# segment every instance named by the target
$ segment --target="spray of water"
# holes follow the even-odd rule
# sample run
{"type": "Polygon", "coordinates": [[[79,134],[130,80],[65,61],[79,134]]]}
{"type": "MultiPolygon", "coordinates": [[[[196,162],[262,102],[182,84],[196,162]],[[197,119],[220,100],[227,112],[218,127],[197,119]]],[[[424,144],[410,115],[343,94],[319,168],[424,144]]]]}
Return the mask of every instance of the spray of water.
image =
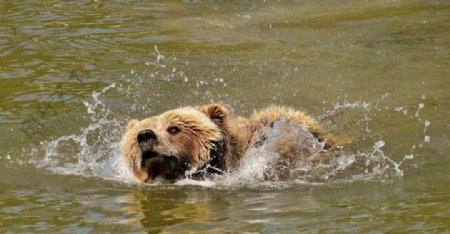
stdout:
{"type": "MultiPolygon", "coordinates": [[[[383,150],[385,142],[381,139],[374,142],[373,147],[368,149],[349,149],[345,147],[330,151],[324,152],[323,143],[317,141],[301,126],[285,122],[275,123],[273,130],[266,132],[268,138],[263,145],[249,150],[236,169],[219,175],[212,175],[202,180],[195,180],[188,178],[177,181],[175,185],[196,185],[210,187],[218,186],[233,187],[239,186],[254,187],[268,186],[273,187],[284,187],[296,184],[305,184],[340,182],[373,179],[384,179],[391,176],[403,176],[401,168],[402,163],[413,158],[413,150],[416,146],[412,147],[411,154],[406,155],[400,162],[393,161],[383,150]],[[275,149],[281,140],[295,141],[300,149],[304,149],[303,156],[293,160],[279,155],[275,149]],[[315,159],[310,155],[321,155],[320,161],[315,159]],[[294,130],[288,133],[282,130],[287,127],[294,130]]],[[[88,126],[81,129],[80,133],[68,135],[40,143],[45,152],[40,156],[35,148],[30,150],[32,155],[36,155],[30,162],[36,166],[57,173],[99,177],[109,180],[114,180],[127,183],[132,183],[136,181],[119,152],[118,143],[123,132],[124,116],[130,116],[130,113],[142,109],[137,103],[131,103],[127,112],[123,113],[114,112],[111,105],[106,104],[104,100],[110,92],[118,92],[128,97],[141,93],[138,88],[143,79],[139,78],[126,87],[118,86],[114,83],[97,92],[93,92],[90,101],[83,102],[89,121],[88,126]]],[[[380,102],[389,96],[385,94],[374,104],[365,101],[334,103],[332,111],[326,110],[322,117],[326,117],[342,109],[353,110],[363,110],[363,118],[361,122],[365,125],[366,135],[371,133],[369,125],[374,111],[379,109],[380,102]]],[[[155,47],[156,55],[156,60],[147,64],[159,67],[164,66],[165,57],[155,47]]],[[[158,74],[164,77],[172,78],[174,74],[188,83],[189,79],[181,72],[174,68],[171,75],[158,74]]],[[[431,123],[425,119],[424,124],[424,141],[419,144],[430,142],[430,137],[426,135],[427,128],[431,123]]],[[[407,107],[395,107],[395,110],[407,115],[407,107]]],[[[420,120],[419,111],[425,107],[420,103],[414,116],[420,120]]],[[[147,111],[152,107],[146,106],[147,111]]],[[[153,77],[159,75],[151,73],[153,77]]]]}
{"type": "Polygon", "coordinates": [[[53,140],[40,142],[45,152],[43,157],[33,161],[38,167],[43,168],[56,173],[67,174],[73,174],[85,176],[96,176],[104,178],[131,182],[135,180],[127,166],[125,161],[120,155],[118,147],[118,138],[123,132],[123,121],[116,118],[114,114],[104,103],[100,97],[112,89],[117,89],[114,83],[97,92],[93,92],[91,102],[86,101],[82,102],[86,109],[90,123],[87,127],[81,129],[81,133],[63,136],[53,140]],[[108,139],[116,139],[113,143],[108,139]],[[72,159],[67,162],[67,158],[72,159]]]}

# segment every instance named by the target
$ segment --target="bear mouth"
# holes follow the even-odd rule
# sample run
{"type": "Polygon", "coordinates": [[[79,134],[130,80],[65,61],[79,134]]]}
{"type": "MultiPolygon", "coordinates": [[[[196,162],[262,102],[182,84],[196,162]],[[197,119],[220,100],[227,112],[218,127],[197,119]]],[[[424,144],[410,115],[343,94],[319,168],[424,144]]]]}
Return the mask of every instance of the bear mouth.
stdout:
{"type": "Polygon", "coordinates": [[[166,155],[160,154],[156,152],[149,150],[148,150],[142,153],[142,160],[143,162],[154,159],[165,159],[176,160],[179,158],[176,156],[170,155],[166,155]]]}
{"type": "Polygon", "coordinates": [[[151,151],[146,151],[142,153],[142,160],[144,161],[154,158],[159,157],[159,154],[155,152],[151,151]]]}
{"type": "Polygon", "coordinates": [[[179,162],[178,157],[170,155],[163,155],[153,151],[149,150],[142,153],[142,163],[141,167],[147,171],[149,178],[149,180],[153,180],[157,177],[161,176],[167,178],[171,178],[175,176],[178,166],[179,162]]]}

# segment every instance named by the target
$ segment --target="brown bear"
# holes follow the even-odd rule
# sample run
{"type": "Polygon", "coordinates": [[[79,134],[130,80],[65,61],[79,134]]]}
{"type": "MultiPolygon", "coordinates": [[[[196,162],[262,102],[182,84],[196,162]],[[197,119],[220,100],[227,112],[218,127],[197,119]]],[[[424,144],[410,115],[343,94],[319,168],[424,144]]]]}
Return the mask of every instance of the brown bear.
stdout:
{"type": "MultiPolygon", "coordinates": [[[[263,144],[267,137],[267,130],[273,127],[275,123],[280,121],[296,123],[308,131],[312,137],[323,143],[325,150],[335,146],[336,142],[333,136],[327,133],[321,128],[316,120],[302,112],[287,107],[273,106],[254,112],[250,118],[237,117],[230,119],[227,108],[219,104],[211,104],[206,106],[181,108],[168,111],[157,116],[150,117],[140,121],[132,120],[127,124],[125,133],[120,144],[122,152],[135,176],[142,182],[147,182],[159,177],[171,180],[194,174],[207,167],[209,172],[223,172],[235,168],[240,160],[251,147],[255,148],[263,144]]],[[[280,140],[275,150],[283,157],[297,157],[299,144],[280,140]]]]}

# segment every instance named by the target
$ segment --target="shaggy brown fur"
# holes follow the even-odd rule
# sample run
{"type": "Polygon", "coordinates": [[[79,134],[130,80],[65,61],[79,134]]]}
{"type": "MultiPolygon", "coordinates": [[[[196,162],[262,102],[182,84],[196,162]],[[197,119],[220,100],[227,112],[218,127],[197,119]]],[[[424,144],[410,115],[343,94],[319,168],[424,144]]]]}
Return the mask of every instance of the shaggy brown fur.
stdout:
{"type": "MultiPolygon", "coordinates": [[[[168,111],[160,115],[148,118],[141,121],[132,120],[128,123],[126,132],[123,137],[120,145],[122,152],[134,174],[139,180],[144,182],[152,180],[159,176],[169,179],[174,179],[194,173],[208,165],[218,171],[224,171],[234,168],[250,147],[257,147],[263,143],[266,138],[264,131],[278,121],[294,122],[309,130],[315,138],[325,142],[325,147],[329,148],[334,146],[336,142],[332,136],[328,134],[321,128],[316,120],[302,112],[286,107],[272,106],[260,111],[255,111],[250,118],[239,117],[235,118],[229,118],[227,109],[219,104],[212,104],[207,106],[182,108],[168,111]]],[[[288,157],[294,157],[296,152],[297,144],[285,143],[281,140],[277,149],[281,156],[288,157]]]]}

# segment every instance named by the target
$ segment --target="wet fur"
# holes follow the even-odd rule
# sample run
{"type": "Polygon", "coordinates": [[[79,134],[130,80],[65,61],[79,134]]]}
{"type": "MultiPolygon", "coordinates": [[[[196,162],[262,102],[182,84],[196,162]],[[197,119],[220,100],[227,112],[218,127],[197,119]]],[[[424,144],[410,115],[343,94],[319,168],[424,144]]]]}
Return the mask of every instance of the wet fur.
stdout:
{"type": "MultiPolygon", "coordinates": [[[[134,174],[141,182],[149,181],[159,177],[164,177],[168,179],[176,179],[182,177],[186,174],[193,174],[208,165],[209,171],[214,172],[221,172],[234,169],[250,147],[257,147],[263,143],[265,139],[264,129],[272,126],[277,121],[294,122],[309,130],[320,141],[325,141],[325,147],[330,148],[336,144],[334,137],[324,131],[319,125],[317,121],[303,112],[297,111],[289,107],[273,106],[253,113],[251,117],[247,118],[240,117],[230,118],[228,111],[225,107],[219,104],[212,104],[207,106],[182,108],[168,111],[160,115],[148,118],[141,121],[132,120],[128,123],[126,132],[121,141],[121,150],[134,174]],[[139,132],[150,128],[157,134],[157,141],[152,147],[152,153],[159,156],[147,160],[137,144],[136,136],[139,132]],[[176,134],[168,134],[167,129],[172,126],[180,127],[180,132],[176,134]]],[[[284,145],[280,142],[279,152],[282,157],[295,157],[296,145],[284,145]]]]}

